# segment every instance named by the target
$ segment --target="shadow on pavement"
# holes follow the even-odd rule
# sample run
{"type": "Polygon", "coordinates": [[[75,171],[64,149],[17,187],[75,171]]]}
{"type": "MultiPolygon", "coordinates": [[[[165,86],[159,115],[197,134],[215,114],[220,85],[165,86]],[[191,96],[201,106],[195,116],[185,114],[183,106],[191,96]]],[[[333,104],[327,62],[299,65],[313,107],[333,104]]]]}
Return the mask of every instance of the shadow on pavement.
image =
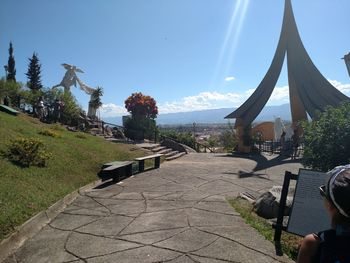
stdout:
{"type": "MultiPolygon", "coordinates": [[[[270,168],[276,166],[291,163],[299,163],[301,159],[292,159],[288,156],[282,155],[278,155],[274,158],[269,160],[264,156],[260,154],[239,154],[235,153],[233,154],[229,154],[215,155],[218,157],[239,158],[247,159],[255,161],[257,163],[255,167],[253,168],[252,172],[255,172],[270,168]]],[[[257,174],[253,174],[254,176],[257,174]]],[[[250,173],[245,173],[248,174],[250,173]]]]}
{"type": "Polygon", "coordinates": [[[119,182],[118,181],[108,180],[110,181],[106,181],[94,187],[93,189],[103,189],[107,187],[115,184],[119,182]]]}

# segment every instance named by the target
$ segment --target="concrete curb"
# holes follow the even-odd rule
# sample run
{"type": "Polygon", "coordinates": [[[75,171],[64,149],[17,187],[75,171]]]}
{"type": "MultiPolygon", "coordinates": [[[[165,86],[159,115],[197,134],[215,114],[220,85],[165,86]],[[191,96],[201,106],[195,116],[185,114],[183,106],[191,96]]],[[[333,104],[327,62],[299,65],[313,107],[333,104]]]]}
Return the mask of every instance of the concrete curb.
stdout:
{"type": "Polygon", "coordinates": [[[20,226],[18,228],[15,233],[11,234],[8,238],[4,239],[0,244],[0,263],[6,259],[19,248],[23,245],[26,240],[33,237],[35,235],[45,226],[49,223],[70,204],[79,196],[79,193],[91,188],[101,182],[99,179],[74,191],[58,201],[54,204],[50,206],[47,210],[40,212],[28,220],[20,226]]]}

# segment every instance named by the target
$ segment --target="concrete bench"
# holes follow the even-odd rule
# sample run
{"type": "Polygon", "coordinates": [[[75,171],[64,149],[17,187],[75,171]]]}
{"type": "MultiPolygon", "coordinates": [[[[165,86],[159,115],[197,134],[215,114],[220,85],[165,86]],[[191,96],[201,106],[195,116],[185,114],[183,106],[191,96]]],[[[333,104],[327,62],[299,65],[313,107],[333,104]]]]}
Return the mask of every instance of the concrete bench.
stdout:
{"type": "Polygon", "coordinates": [[[145,169],[145,160],[150,159],[154,159],[154,168],[156,169],[160,167],[160,157],[164,155],[162,154],[153,154],[155,155],[151,155],[143,157],[135,158],[135,162],[136,160],[138,163],[139,168],[139,172],[143,172],[145,169]]]}
{"type": "Polygon", "coordinates": [[[102,165],[100,172],[98,173],[98,177],[103,181],[105,181],[112,178],[114,182],[115,181],[120,181],[121,178],[125,178],[131,176],[132,174],[132,166],[133,162],[131,161],[114,161],[116,162],[107,163],[102,165]]]}

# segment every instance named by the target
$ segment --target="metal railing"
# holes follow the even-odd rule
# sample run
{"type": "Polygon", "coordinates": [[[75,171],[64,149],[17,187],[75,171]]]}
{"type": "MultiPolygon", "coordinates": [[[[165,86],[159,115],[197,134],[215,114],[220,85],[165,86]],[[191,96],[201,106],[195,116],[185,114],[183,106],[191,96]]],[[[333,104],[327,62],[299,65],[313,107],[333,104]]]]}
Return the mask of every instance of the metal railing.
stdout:
{"type": "Polygon", "coordinates": [[[292,156],[294,152],[298,155],[302,154],[304,147],[303,143],[302,142],[300,142],[296,150],[294,146],[293,148],[293,144],[292,140],[286,140],[283,146],[279,140],[266,141],[256,140],[253,143],[254,149],[259,152],[264,152],[272,154],[281,154],[288,155],[292,156]]]}

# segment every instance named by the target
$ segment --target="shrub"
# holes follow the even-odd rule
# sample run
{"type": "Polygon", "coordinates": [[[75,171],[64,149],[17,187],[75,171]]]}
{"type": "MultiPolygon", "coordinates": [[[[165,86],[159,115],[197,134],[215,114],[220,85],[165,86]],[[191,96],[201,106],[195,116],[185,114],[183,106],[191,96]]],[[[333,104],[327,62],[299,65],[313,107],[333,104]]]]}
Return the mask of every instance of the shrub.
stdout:
{"type": "Polygon", "coordinates": [[[7,95],[10,101],[10,106],[15,106],[19,107],[19,94],[20,90],[23,85],[21,83],[17,83],[13,81],[6,81],[5,79],[1,78],[0,81],[0,98],[6,97],[7,95]]]}
{"type": "Polygon", "coordinates": [[[331,107],[327,107],[323,113],[320,113],[317,119],[309,123],[303,123],[304,135],[304,153],[302,162],[305,166],[322,171],[327,171],[339,165],[343,165],[349,163],[350,159],[350,103],[342,103],[338,108],[331,107]]]}
{"type": "Polygon", "coordinates": [[[79,133],[74,136],[80,139],[87,139],[87,136],[85,134],[79,133]]]}
{"type": "Polygon", "coordinates": [[[52,125],[50,129],[52,130],[59,131],[65,131],[65,128],[62,126],[58,124],[53,124],[55,125],[52,125]]]}
{"type": "Polygon", "coordinates": [[[45,129],[47,130],[42,130],[38,132],[40,135],[49,136],[55,138],[60,138],[61,136],[59,132],[58,134],[58,132],[51,129],[45,129]]]}
{"type": "Polygon", "coordinates": [[[7,146],[7,150],[2,153],[6,158],[15,163],[19,165],[24,167],[28,167],[31,165],[35,166],[44,167],[48,159],[52,157],[52,154],[47,152],[43,143],[41,140],[34,138],[17,138],[11,141],[7,146]]]}
{"type": "Polygon", "coordinates": [[[78,103],[76,99],[70,92],[66,92],[65,94],[64,92],[60,98],[64,105],[62,110],[61,117],[61,122],[65,124],[73,126],[77,126],[80,120],[80,115],[82,111],[83,111],[81,107],[78,103]]]}

